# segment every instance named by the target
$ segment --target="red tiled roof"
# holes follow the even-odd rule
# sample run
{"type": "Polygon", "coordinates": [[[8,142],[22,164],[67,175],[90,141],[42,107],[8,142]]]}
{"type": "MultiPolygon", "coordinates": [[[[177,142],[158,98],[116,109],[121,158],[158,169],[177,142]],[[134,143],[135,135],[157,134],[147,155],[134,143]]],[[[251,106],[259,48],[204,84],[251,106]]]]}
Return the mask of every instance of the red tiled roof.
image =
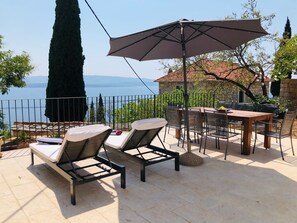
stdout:
{"type": "MultiPolygon", "coordinates": [[[[207,67],[209,72],[215,73],[216,74],[220,77],[224,78],[227,77],[228,79],[235,80],[240,78],[241,79],[252,79],[255,77],[245,69],[236,69],[239,67],[235,64],[231,64],[230,62],[219,61],[212,61],[208,60],[210,61],[204,62],[204,67],[207,67]],[[232,73],[230,70],[233,69],[232,73]]],[[[187,79],[190,83],[191,82],[199,80],[216,80],[215,77],[208,75],[204,75],[203,72],[199,71],[197,67],[198,66],[192,65],[191,66],[187,68],[187,79]]],[[[155,80],[155,82],[183,82],[183,75],[182,68],[178,70],[169,72],[165,75],[155,80]]]]}

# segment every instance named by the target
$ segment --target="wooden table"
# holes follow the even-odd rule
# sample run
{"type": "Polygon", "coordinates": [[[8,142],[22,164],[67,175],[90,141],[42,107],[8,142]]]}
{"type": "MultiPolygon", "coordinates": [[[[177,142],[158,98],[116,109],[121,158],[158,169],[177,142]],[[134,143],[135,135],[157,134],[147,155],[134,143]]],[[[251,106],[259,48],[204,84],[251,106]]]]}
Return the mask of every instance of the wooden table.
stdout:
{"type": "MultiPolygon", "coordinates": [[[[232,120],[242,121],[244,126],[243,131],[243,154],[248,155],[250,154],[251,148],[251,144],[252,130],[253,130],[252,126],[255,121],[265,121],[271,123],[272,123],[273,115],[272,113],[257,112],[240,110],[232,110],[228,113],[228,117],[231,121],[232,120]]],[[[188,109],[192,111],[198,110],[197,111],[200,109],[204,113],[204,109],[209,110],[214,110],[213,108],[199,107],[192,107],[188,109]]],[[[266,148],[270,148],[271,144],[271,142],[270,137],[265,137],[264,142],[264,147],[266,148]]],[[[265,126],[266,130],[271,130],[271,126],[270,124],[265,126]]]]}

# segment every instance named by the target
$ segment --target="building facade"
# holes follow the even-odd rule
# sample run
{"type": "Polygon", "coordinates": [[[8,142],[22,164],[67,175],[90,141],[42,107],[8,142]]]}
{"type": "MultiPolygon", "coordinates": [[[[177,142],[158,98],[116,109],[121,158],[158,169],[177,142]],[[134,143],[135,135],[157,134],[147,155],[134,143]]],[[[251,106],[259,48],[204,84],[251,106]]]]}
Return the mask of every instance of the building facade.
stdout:
{"type": "MultiPolygon", "coordinates": [[[[248,102],[252,101],[245,95],[245,92],[231,82],[234,81],[239,82],[247,86],[255,76],[245,71],[234,70],[231,74],[230,69],[224,62],[221,62],[219,67],[218,63],[214,66],[212,72],[216,73],[220,77],[220,81],[214,77],[210,75],[204,75],[201,71],[199,72],[193,65],[188,68],[187,73],[187,79],[188,91],[198,90],[202,90],[214,92],[216,96],[219,101],[232,102],[248,102]],[[221,80],[224,79],[228,79],[232,81],[221,80]]],[[[159,93],[169,92],[178,89],[183,89],[184,84],[183,83],[184,78],[181,70],[173,71],[170,68],[167,74],[154,81],[159,83],[159,93]]],[[[254,95],[260,94],[262,95],[261,83],[259,81],[255,81],[255,82],[250,88],[254,95]]],[[[269,92],[269,79],[266,79],[265,82],[267,92],[269,92]]]]}

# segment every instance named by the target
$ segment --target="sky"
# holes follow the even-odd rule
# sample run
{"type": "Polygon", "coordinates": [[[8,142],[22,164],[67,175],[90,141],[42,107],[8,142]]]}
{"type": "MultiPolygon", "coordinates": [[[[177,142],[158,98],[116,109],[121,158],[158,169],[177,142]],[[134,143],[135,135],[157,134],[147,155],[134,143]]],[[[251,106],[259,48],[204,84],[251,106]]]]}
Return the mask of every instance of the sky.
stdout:
{"type": "MultiPolygon", "coordinates": [[[[233,13],[242,14],[243,10],[243,5],[248,0],[209,0],[205,1],[195,0],[188,0],[184,1],[178,0],[113,0],[104,1],[102,0],[88,0],[94,11],[112,37],[116,37],[132,33],[151,28],[182,19],[197,20],[220,20],[233,13]]],[[[1,0],[0,13],[0,33],[4,38],[4,50],[12,50],[15,54],[19,54],[25,51],[30,55],[32,64],[35,68],[31,75],[38,76],[48,76],[48,55],[55,17],[55,0],[1,0]]],[[[79,0],[81,12],[80,16],[81,20],[81,32],[83,53],[86,57],[84,67],[84,75],[102,75],[113,76],[136,77],[122,57],[107,56],[109,49],[109,38],[99,24],[90,10],[87,6],[84,0],[79,0]]],[[[268,32],[273,33],[277,32],[281,36],[283,32],[287,17],[289,17],[293,35],[297,33],[297,0],[257,0],[257,7],[263,15],[268,15],[273,13],[276,15],[268,32]]],[[[132,59],[128,59],[135,71],[143,78],[157,79],[166,73],[159,60],[140,62],[132,59]]],[[[273,49],[273,45],[267,47],[273,49]]]]}

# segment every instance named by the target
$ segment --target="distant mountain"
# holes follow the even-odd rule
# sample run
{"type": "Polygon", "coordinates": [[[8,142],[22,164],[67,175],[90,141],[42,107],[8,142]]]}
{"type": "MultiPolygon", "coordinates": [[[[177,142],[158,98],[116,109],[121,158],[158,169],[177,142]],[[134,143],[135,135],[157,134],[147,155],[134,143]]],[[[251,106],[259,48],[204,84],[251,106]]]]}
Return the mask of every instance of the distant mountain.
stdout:
{"type": "MultiPolygon", "coordinates": [[[[102,76],[88,75],[84,75],[84,80],[86,88],[103,87],[127,87],[132,86],[134,87],[139,86],[143,86],[142,82],[137,78],[122,77],[114,76],[102,76]]],[[[30,77],[26,77],[25,82],[26,80],[27,87],[34,88],[46,88],[48,80],[48,76],[28,76],[30,77]]],[[[156,84],[153,79],[143,78],[142,80],[144,81],[146,85],[151,86],[157,86],[157,82],[156,84]]]]}
{"type": "MultiPolygon", "coordinates": [[[[110,76],[96,76],[88,75],[84,76],[85,88],[87,97],[94,97],[100,94],[103,96],[118,96],[135,95],[139,95],[158,94],[158,83],[154,82],[154,80],[145,78],[143,80],[148,87],[148,88],[137,78],[122,77],[110,76]]],[[[30,76],[25,78],[26,84],[25,88],[18,88],[12,87],[7,94],[0,96],[0,100],[15,99],[42,99],[46,97],[46,89],[48,80],[48,76],[30,76]]]]}

